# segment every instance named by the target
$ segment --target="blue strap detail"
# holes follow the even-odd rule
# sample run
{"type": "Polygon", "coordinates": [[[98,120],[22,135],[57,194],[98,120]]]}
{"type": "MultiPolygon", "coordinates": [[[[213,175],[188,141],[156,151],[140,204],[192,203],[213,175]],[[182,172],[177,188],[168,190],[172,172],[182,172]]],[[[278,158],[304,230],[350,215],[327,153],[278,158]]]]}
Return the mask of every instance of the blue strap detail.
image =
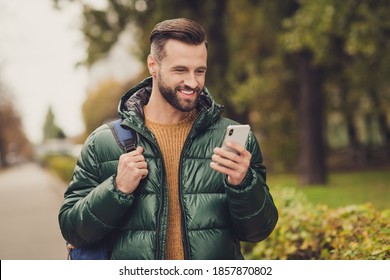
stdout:
{"type": "Polygon", "coordinates": [[[103,240],[103,241],[100,242],[96,244],[85,247],[74,247],[70,249],[68,247],[69,253],[69,257],[67,257],[71,260],[108,260],[108,246],[107,242],[103,240]]]}
{"type": "MultiPolygon", "coordinates": [[[[106,239],[93,245],[85,247],[76,247],[68,248],[69,252],[69,258],[72,260],[104,260],[108,259],[108,244],[106,239]]],[[[130,129],[127,129],[121,126],[123,119],[119,119],[108,123],[108,124],[113,134],[115,139],[118,144],[125,152],[129,152],[136,149],[136,135],[134,131],[130,129]]],[[[68,242],[65,243],[68,245],[68,242]]]]}
{"type": "Polygon", "coordinates": [[[118,144],[125,152],[129,152],[136,149],[136,147],[135,132],[130,129],[125,128],[121,126],[121,124],[123,120],[122,119],[118,119],[118,120],[113,121],[108,124],[109,125],[118,144]]]}

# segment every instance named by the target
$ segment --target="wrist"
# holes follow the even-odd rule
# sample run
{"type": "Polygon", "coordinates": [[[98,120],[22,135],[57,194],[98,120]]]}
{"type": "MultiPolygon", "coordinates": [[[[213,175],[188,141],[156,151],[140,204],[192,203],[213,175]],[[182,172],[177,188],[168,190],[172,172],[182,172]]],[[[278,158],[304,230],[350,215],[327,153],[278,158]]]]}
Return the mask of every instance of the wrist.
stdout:
{"type": "Polygon", "coordinates": [[[127,196],[132,195],[133,192],[131,191],[126,190],[126,188],[123,188],[121,184],[117,182],[119,181],[118,180],[116,176],[114,176],[114,190],[120,194],[124,196],[127,196]]]}

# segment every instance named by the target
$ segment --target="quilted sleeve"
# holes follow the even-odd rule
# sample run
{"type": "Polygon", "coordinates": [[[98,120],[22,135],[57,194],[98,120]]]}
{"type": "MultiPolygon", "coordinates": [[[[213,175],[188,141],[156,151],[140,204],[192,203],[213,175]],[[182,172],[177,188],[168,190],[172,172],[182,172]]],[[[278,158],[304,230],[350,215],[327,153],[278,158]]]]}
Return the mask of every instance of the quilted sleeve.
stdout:
{"type": "Polygon", "coordinates": [[[241,241],[254,242],[258,242],[263,240],[269,236],[275,227],[278,219],[278,212],[266,182],[266,169],[262,163],[262,157],[259,145],[254,135],[250,133],[247,150],[252,154],[251,164],[247,174],[242,183],[238,186],[230,186],[225,180],[225,186],[228,197],[230,213],[236,235],[241,241]]]}
{"type": "Polygon", "coordinates": [[[116,157],[116,161],[112,161],[104,151],[117,146],[108,126],[104,126],[104,128],[100,128],[90,135],[83,147],[82,151],[75,167],[72,179],[64,196],[64,200],[59,213],[59,222],[62,234],[65,239],[75,246],[80,247],[90,245],[101,240],[120,224],[123,217],[132,204],[133,199],[133,195],[125,195],[117,190],[115,184],[115,176],[117,164],[117,160],[120,154],[120,148],[116,157]],[[112,175],[106,178],[102,178],[101,164],[108,161],[112,165],[111,170],[112,175]]]}

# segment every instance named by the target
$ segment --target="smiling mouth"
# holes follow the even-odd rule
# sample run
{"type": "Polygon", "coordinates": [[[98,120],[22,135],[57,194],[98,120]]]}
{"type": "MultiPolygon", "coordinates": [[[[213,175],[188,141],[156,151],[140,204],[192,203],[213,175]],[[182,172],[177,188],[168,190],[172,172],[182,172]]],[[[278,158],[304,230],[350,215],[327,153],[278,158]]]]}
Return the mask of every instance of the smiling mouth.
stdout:
{"type": "Polygon", "coordinates": [[[185,95],[191,95],[197,92],[193,90],[179,90],[179,92],[185,95]]]}
{"type": "Polygon", "coordinates": [[[177,90],[179,91],[177,92],[179,92],[185,95],[189,95],[187,96],[197,94],[198,90],[198,89],[182,88],[177,90]]]}

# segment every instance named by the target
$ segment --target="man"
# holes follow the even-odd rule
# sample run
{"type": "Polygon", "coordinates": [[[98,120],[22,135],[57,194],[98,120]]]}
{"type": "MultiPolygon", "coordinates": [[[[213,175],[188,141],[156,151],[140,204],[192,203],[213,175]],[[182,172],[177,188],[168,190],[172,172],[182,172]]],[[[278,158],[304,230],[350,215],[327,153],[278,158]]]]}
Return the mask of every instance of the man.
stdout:
{"type": "Polygon", "coordinates": [[[229,146],[239,154],[220,149],[227,125],[237,122],[221,117],[223,107],[215,102],[205,86],[205,78],[207,67],[207,41],[203,28],[196,22],[183,18],[164,21],[156,25],[150,36],[151,51],[146,62],[151,76],[127,92],[120,101],[119,113],[123,119],[122,126],[130,128],[137,133],[137,149],[124,155],[108,126],[104,125],[91,134],[84,146],[59,214],[60,225],[64,238],[76,247],[90,245],[108,238],[111,244],[110,259],[242,259],[239,241],[258,242],[270,235],[279,217],[265,181],[265,172],[259,146],[254,135],[250,134],[245,147],[233,142],[229,146]]]}

